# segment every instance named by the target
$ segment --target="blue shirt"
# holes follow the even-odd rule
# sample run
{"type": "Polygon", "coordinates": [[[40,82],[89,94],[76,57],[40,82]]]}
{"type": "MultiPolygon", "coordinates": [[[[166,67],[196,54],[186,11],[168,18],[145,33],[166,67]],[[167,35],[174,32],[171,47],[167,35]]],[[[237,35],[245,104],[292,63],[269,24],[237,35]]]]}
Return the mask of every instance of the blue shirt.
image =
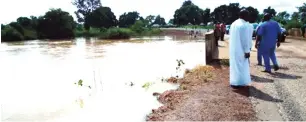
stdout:
{"type": "Polygon", "coordinates": [[[270,20],[268,21],[267,21],[261,24],[259,28],[258,27],[258,32],[257,34],[262,37],[260,38],[262,39],[260,43],[261,47],[262,45],[264,49],[268,49],[273,48],[276,46],[277,38],[278,38],[278,34],[282,33],[281,32],[281,29],[279,25],[276,21],[270,20]]]}

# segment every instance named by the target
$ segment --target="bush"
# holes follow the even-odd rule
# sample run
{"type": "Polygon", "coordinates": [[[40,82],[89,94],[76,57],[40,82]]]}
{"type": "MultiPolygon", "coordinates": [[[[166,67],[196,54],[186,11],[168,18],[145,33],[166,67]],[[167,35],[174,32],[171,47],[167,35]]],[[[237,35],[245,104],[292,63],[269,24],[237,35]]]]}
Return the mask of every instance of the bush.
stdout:
{"type": "Polygon", "coordinates": [[[5,28],[1,28],[1,39],[3,42],[8,41],[20,41],[24,39],[23,35],[18,31],[14,28],[8,25],[8,26],[3,27],[5,28]]]}
{"type": "Polygon", "coordinates": [[[75,37],[96,37],[100,35],[102,34],[100,33],[107,31],[105,30],[96,28],[92,28],[88,31],[87,31],[84,29],[79,29],[75,30],[75,37]]]}
{"type": "Polygon", "coordinates": [[[105,33],[101,33],[100,37],[99,35],[99,38],[104,39],[128,39],[132,36],[135,35],[133,31],[129,29],[123,28],[112,28],[108,29],[105,33]]]}
{"type": "Polygon", "coordinates": [[[33,40],[37,39],[37,32],[34,30],[24,29],[24,40],[33,40]]]}
{"type": "Polygon", "coordinates": [[[145,30],[144,26],[146,25],[141,21],[139,20],[137,21],[136,21],[134,25],[131,26],[131,30],[139,34],[143,33],[145,30]]]}
{"type": "Polygon", "coordinates": [[[294,20],[290,20],[292,21],[289,21],[285,27],[288,31],[290,29],[293,28],[301,28],[302,27],[302,23],[298,21],[294,20]]]}

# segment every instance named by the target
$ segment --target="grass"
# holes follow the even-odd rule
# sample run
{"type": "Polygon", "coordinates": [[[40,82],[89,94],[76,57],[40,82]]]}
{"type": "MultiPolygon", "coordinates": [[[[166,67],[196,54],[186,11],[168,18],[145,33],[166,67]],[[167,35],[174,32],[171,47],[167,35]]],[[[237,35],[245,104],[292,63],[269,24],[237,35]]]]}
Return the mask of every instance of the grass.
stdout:
{"type": "Polygon", "coordinates": [[[142,28],[142,31],[138,32],[138,33],[129,28],[116,28],[102,29],[102,30],[95,28],[93,28],[88,31],[82,30],[76,30],[75,32],[75,36],[78,37],[97,37],[101,39],[128,39],[132,37],[139,36],[151,36],[158,35],[162,32],[160,29],[156,28],[142,28]]]}

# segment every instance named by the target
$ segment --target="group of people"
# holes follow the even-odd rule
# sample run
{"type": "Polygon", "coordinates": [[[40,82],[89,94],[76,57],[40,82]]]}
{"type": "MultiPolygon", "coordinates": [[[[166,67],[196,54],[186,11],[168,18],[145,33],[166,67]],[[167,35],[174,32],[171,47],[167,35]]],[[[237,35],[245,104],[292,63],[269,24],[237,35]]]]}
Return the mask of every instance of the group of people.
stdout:
{"type": "MultiPolygon", "coordinates": [[[[253,25],[249,23],[249,12],[245,9],[240,11],[239,15],[239,19],[238,19],[232,23],[230,30],[229,53],[230,51],[230,85],[234,88],[238,88],[246,86],[251,83],[250,68],[250,52],[252,48],[253,33],[254,29],[253,30],[253,25]]],[[[270,19],[273,17],[269,14],[267,12],[264,16],[263,20],[257,28],[256,31],[256,38],[255,47],[258,51],[258,65],[262,65],[262,56],[264,61],[265,70],[262,72],[271,73],[270,59],[272,60],[274,67],[273,67],[275,71],[279,70],[279,66],[277,62],[275,53],[276,47],[280,47],[281,33],[281,28],[277,22],[270,19]]]]}
{"type": "Polygon", "coordinates": [[[216,45],[218,46],[218,40],[221,39],[221,41],[224,41],[224,37],[226,30],[226,25],[223,23],[217,23],[215,26],[214,32],[214,36],[216,41],[216,45]]]}

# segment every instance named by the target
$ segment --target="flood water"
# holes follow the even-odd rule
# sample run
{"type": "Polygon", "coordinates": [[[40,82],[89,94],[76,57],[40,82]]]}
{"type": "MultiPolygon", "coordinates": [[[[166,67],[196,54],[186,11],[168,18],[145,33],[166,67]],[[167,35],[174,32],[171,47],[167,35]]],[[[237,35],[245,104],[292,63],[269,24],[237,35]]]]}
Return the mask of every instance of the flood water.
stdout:
{"type": "Polygon", "coordinates": [[[192,68],[198,65],[205,65],[205,44],[203,40],[195,40],[191,38],[175,38],[168,36],[143,38],[119,41],[113,41],[90,39],[83,39],[52,41],[32,41],[13,43],[1,43],[0,48],[0,78],[1,112],[2,122],[30,122],[34,121],[41,122],[84,122],[121,121],[140,122],[145,121],[146,115],[150,113],[153,108],[157,108],[161,105],[152,94],[154,92],[161,92],[171,89],[175,89],[179,86],[169,84],[162,81],[162,79],[178,75],[181,77],[186,68],[192,68]],[[176,59],[183,60],[185,64],[181,67],[181,71],[176,71],[177,63],[176,59]],[[75,85],[80,79],[84,82],[83,86],[75,85]],[[143,84],[152,84],[147,87],[143,88],[143,84]]]}

